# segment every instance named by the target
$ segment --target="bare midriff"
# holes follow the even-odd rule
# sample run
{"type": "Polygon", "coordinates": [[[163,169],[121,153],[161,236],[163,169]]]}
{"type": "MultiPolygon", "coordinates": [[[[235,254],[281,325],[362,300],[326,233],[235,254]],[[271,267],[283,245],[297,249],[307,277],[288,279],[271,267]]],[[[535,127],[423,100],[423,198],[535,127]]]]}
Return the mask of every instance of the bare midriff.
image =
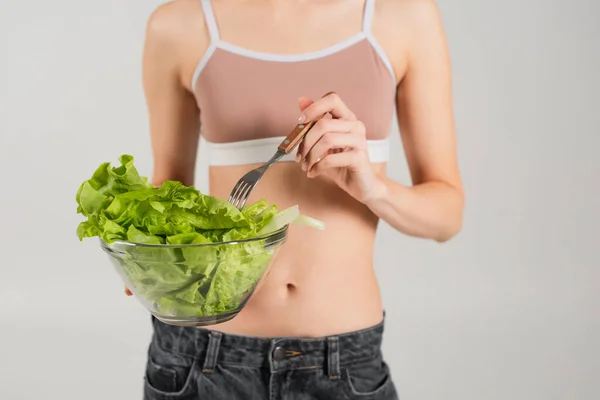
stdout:
{"type": "MultiPolygon", "coordinates": [[[[334,184],[321,179],[317,180],[308,179],[299,164],[287,162],[272,166],[254,190],[249,202],[263,198],[278,205],[279,209],[298,204],[302,213],[326,223],[325,231],[298,225],[290,226],[287,242],[277,253],[265,278],[246,306],[234,319],[208,328],[234,334],[255,336],[316,337],[354,331],[374,325],[382,321],[383,311],[379,287],[373,267],[373,250],[378,218],[365,206],[352,198],[334,184]]],[[[243,174],[256,166],[228,166],[209,168],[210,194],[220,198],[227,198],[232,187],[243,174]]],[[[385,164],[378,164],[373,166],[378,173],[385,173],[385,164]]]]}

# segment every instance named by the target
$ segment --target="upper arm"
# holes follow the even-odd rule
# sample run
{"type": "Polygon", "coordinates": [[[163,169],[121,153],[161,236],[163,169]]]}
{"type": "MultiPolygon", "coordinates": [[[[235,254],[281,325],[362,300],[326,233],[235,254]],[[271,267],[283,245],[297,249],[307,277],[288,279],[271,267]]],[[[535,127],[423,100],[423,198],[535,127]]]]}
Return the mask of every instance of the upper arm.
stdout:
{"type": "Polygon", "coordinates": [[[148,20],[143,55],[143,83],[149,115],[150,132],[154,162],[153,183],[159,185],[166,180],[177,180],[191,186],[194,182],[194,174],[200,131],[199,110],[193,96],[185,86],[182,76],[181,42],[178,38],[179,32],[177,14],[173,9],[173,3],[168,3],[156,10],[148,20]]]}
{"type": "Polygon", "coordinates": [[[406,47],[406,70],[403,78],[398,87],[397,102],[397,110],[403,145],[414,185],[429,181],[438,181],[446,183],[462,191],[462,185],[458,168],[452,100],[451,73],[450,59],[445,36],[439,12],[433,0],[409,1],[408,9],[411,38],[406,47]]]}

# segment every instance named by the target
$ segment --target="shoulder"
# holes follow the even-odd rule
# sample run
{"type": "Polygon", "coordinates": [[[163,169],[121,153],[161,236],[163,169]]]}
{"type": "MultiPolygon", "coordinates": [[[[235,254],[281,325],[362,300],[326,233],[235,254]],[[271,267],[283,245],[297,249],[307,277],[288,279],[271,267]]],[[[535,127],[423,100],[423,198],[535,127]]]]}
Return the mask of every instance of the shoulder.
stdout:
{"type": "Polygon", "coordinates": [[[439,9],[435,0],[375,0],[375,17],[379,23],[399,29],[401,27],[412,29],[419,29],[424,23],[428,25],[439,23],[439,9]]]}
{"type": "Polygon", "coordinates": [[[399,78],[403,77],[408,59],[408,55],[412,49],[425,45],[432,36],[443,37],[443,26],[438,6],[436,0],[375,0],[375,5],[373,25],[373,32],[392,62],[399,78]]]}
{"type": "Polygon", "coordinates": [[[209,37],[201,5],[200,0],[173,0],[159,6],[153,10],[148,19],[146,26],[146,38],[157,43],[162,43],[177,47],[184,47],[192,40],[195,42],[209,42],[209,37]]]}
{"type": "Polygon", "coordinates": [[[200,0],[173,0],[159,6],[150,14],[146,25],[145,44],[146,48],[151,49],[153,54],[163,62],[167,61],[177,69],[182,81],[186,86],[191,79],[195,65],[210,45],[210,38],[200,0]]]}

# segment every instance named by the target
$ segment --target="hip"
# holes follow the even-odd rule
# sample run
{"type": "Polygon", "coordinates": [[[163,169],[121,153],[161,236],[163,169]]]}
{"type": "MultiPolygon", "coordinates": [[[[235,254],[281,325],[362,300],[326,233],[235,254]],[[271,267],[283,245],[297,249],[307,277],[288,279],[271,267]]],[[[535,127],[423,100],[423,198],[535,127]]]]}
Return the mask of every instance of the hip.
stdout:
{"type": "Polygon", "coordinates": [[[153,319],[154,335],[149,349],[144,391],[146,400],[169,399],[202,399],[209,398],[214,400],[265,399],[307,400],[324,398],[335,400],[369,399],[376,400],[397,400],[396,390],[388,367],[381,353],[384,325],[380,316],[380,322],[368,328],[352,332],[313,338],[279,337],[259,337],[227,334],[216,330],[169,326],[153,319]]]}

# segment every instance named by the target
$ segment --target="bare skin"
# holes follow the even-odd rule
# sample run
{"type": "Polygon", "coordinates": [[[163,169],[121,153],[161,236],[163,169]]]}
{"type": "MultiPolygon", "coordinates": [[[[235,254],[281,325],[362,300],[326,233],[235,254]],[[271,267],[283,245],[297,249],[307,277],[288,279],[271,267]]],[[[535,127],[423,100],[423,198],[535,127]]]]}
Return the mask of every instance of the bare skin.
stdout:
{"type": "MultiPolygon", "coordinates": [[[[407,161],[412,175],[412,186],[403,185],[386,178],[386,164],[370,164],[367,157],[364,126],[335,94],[322,99],[299,98],[298,117],[309,120],[328,110],[334,119],[318,122],[298,151],[299,163],[283,163],[273,166],[254,191],[250,201],[264,197],[282,207],[298,204],[303,212],[328,224],[325,233],[293,225],[287,244],[281,249],[269,276],[244,310],[235,319],[210,328],[229,333],[262,336],[296,336],[313,337],[357,330],[376,324],[382,320],[383,307],[373,265],[373,246],[378,223],[381,218],[403,234],[443,242],[455,236],[461,228],[464,197],[457,161],[451,94],[451,73],[446,41],[438,11],[432,0],[377,0],[373,25],[374,34],[391,61],[398,80],[398,114],[407,161]]],[[[193,185],[199,133],[199,112],[189,86],[194,69],[210,43],[199,0],[178,0],[159,7],[148,21],[143,64],[144,83],[149,111],[154,160],[153,184],[170,179],[193,185]]],[[[324,48],[353,35],[361,29],[363,0],[213,0],[223,40],[252,50],[282,54],[310,52],[324,48]]],[[[240,176],[254,166],[210,167],[210,193],[224,199],[240,176]]]]}

